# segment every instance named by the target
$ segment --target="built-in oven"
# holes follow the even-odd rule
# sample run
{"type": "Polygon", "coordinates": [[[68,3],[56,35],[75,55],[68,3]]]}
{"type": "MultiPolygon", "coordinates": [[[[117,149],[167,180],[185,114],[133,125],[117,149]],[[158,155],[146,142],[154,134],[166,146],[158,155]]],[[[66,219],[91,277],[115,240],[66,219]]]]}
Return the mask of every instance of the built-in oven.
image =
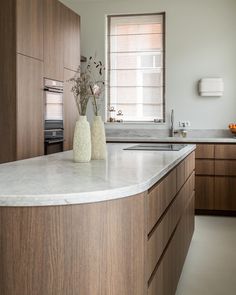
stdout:
{"type": "Polygon", "coordinates": [[[64,86],[63,82],[48,79],[44,78],[45,104],[45,109],[44,132],[44,141],[45,153],[46,155],[54,153],[63,151],[64,139],[64,121],[63,92],[64,86]]]}

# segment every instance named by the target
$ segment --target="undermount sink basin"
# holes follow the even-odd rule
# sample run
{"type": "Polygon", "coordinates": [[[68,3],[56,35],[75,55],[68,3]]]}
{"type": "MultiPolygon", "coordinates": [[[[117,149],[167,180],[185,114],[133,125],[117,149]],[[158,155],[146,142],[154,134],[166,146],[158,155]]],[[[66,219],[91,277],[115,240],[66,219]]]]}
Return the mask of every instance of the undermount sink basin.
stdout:
{"type": "Polygon", "coordinates": [[[126,150],[133,150],[150,151],[179,151],[185,147],[186,147],[186,144],[139,144],[123,149],[126,150]]]}

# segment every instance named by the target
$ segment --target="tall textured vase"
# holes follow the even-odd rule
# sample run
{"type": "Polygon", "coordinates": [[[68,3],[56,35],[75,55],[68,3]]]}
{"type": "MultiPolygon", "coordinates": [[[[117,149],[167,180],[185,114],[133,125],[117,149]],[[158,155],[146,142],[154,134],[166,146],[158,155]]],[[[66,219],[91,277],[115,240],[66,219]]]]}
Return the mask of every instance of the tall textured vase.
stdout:
{"type": "Polygon", "coordinates": [[[91,135],[90,126],[86,116],[80,116],[77,122],[76,123],[74,135],[73,148],[74,161],[79,163],[88,162],[91,160],[91,135]]]}
{"type": "Polygon", "coordinates": [[[106,139],[105,132],[104,122],[102,121],[101,116],[95,116],[91,129],[91,133],[92,149],[92,159],[95,160],[102,160],[106,159],[107,155],[106,139]]]}

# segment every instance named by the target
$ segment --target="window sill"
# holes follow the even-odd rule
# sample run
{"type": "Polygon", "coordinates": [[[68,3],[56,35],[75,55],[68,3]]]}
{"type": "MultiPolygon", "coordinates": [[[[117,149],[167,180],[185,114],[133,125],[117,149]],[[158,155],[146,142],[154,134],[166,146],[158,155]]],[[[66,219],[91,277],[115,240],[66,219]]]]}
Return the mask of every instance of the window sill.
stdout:
{"type": "Polygon", "coordinates": [[[166,122],[159,123],[149,122],[105,122],[105,127],[108,129],[139,129],[137,128],[144,129],[166,129],[166,127],[168,127],[166,122]]]}

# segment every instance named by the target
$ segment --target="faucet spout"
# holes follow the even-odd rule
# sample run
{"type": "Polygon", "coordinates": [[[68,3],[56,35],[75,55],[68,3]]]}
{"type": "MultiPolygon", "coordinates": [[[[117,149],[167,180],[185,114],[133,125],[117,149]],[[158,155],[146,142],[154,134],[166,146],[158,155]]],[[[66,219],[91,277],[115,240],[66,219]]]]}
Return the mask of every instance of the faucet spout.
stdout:
{"type": "Polygon", "coordinates": [[[170,133],[170,137],[174,137],[175,132],[174,129],[174,111],[172,108],[171,113],[171,122],[170,133]]]}

